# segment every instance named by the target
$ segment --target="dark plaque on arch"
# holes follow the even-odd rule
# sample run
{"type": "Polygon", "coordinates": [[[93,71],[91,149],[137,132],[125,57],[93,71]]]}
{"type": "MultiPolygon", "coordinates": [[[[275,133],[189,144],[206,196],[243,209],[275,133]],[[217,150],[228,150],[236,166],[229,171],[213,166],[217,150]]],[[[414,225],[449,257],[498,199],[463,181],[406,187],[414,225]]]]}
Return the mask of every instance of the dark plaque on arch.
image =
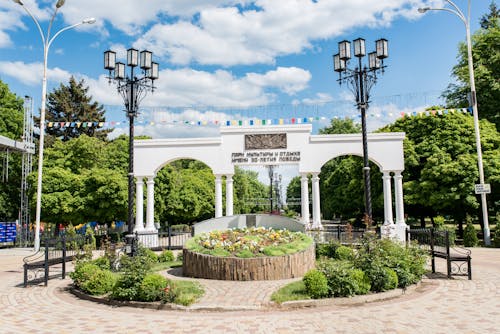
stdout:
{"type": "Polygon", "coordinates": [[[257,134],[245,135],[245,150],[253,150],[274,149],[287,149],[287,138],[285,132],[280,134],[257,134]]]}

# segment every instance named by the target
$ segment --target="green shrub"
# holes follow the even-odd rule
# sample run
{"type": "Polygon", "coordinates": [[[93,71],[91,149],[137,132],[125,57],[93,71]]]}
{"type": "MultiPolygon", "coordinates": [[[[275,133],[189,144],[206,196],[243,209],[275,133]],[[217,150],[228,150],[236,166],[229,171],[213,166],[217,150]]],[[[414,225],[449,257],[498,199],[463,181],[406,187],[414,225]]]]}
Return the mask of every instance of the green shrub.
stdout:
{"type": "Polygon", "coordinates": [[[70,279],[71,277],[74,283],[77,287],[81,288],[81,286],[85,281],[89,280],[93,273],[101,269],[96,265],[97,264],[81,261],[83,262],[77,262],[75,266],[75,268],[73,272],[69,273],[70,279]]]}
{"type": "Polygon", "coordinates": [[[143,247],[139,247],[139,249],[137,255],[138,256],[143,256],[147,257],[152,261],[150,262],[155,263],[159,262],[159,258],[157,254],[155,252],[148,248],[143,247]]]}
{"type": "Polygon", "coordinates": [[[419,281],[425,272],[426,258],[426,253],[413,245],[407,247],[398,243],[392,241],[388,239],[377,239],[363,238],[355,260],[356,266],[366,272],[369,272],[373,266],[377,266],[386,267],[394,270],[398,277],[398,286],[402,288],[406,287],[419,281]]]}
{"type": "Polygon", "coordinates": [[[174,261],[174,255],[172,251],[170,250],[165,250],[159,255],[158,256],[158,261],[161,262],[170,262],[174,261]]]}
{"type": "Polygon", "coordinates": [[[365,272],[369,278],[371,285],[371,291],[380,292],[395,289],[398,285],[398,275],[394,270],[376,263],[372,263],[371,267],[365,272]]]}
{"type": "Polygon", "coordinates": [[[101,269],[105,270],[109,270],[111,269],[110,260],[109,258],[105,256],[102,256],[92,261],[92,263],[96,265],[101,269]]]}
{"type": "Polygon", "coordinates": [[[307,293],[313,298],[318,299],[316,298],[321,298],[327,296],[329,291],[328,288],[328,284],[326,276],[321,272],[315,269],[309,271],[304,275],[303,280],[307,293]]]}
{"type": "Polygon", "coordinates": [[[339,260],[343,260],[352,261],[355,259],[355,253],[353,249],[349,247],[341,245],[341,246],[338,247],[335,252],[335,258],[339,260]]]}
{"type": "Polygon", "coordinates": [[[111,297],[118,300],[136,300],[144,277],[148,274],[152,266],[152,261],[150,257],[142,255],[141,248],[140,248],[137,256],[131,257],[124,255],[120,257],[120,269],[122,273],[115,285],[112,292],[111,297]]]}
{"type": "Polygon", "coordinates": [[[157,273],[150,273],[145,276],[140,286],[137,300],[147,302],[158,301],[162,299],[165,293],[165,289],[169,283],[167,279],[161,275],[157,273]]]}
{"type": "Polygon", "coordinates": [[[318,259],[322,257],[333,258],[335,257],[336,251],[341,245],[339,242],[333,241],[328,242],[330,243],[317,243],[316,246],[316,258],[318,259]]]}
{"type": "Polygon", "coordinates": [[[361,294],[365,294],[370,291],[370,283],[369,279],[361,269],[354,268],[353,263],[347,261],[331,260],[324,260],[319,262],[318,266],[318,270],[326,276],[328,284],[329,295],[336,297],[343,297],[361,294]]]}
{"type": "Polygon", "coordinates": [[[116,282],[116,276],[109,270],[98,269],[91,273],[87,280],[83,282],[80,286],[81,290],[91,295],[101,295],[111,292],[116,282]]]}
{"type": "Polygon", "coordinates": [[[477,246],[478,242],[478,239],[476,231],[474,226],[472,222],[468,222],[464,230],[463,240],[465,248],[466,247],[473,247],[477,246]]]}

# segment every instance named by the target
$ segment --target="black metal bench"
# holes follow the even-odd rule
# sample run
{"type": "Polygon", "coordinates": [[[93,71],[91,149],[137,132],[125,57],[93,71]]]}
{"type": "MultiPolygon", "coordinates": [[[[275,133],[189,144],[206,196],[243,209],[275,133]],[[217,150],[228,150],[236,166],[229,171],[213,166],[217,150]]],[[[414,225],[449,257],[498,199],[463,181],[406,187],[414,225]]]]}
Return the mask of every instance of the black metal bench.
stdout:
{"type": "MultiPolygon", "coordinates": [[[[64,235],[60,237],[51,239],[47,238],[43,239],[43,247],[37,252],[28,256],[23,259],[24,265],[24,288],[31,284],[43,283],[47,287],[50,276],[50,268],[55,266],[61,264],[61,273],[62,279],[65,279],[66,273],[66,262],[72,261],[77,254],[83,249],[83,245],[87,243],[88,239],[84,236],[77,236],[73,238],[66,238],[64,235]]],[[[52,275],[56,277],[60,275],[52,275]]]]}
{"type": "Polygon", "coordinates": [[[471,251],[461,247],[450,245],[449,232],[446,230],[436,230],[432,228],[430,229],[411,229],[407,230],[407,241],[413,240],[428,250],[431,257],[431,262],[432,272],[436,273],[435,258],[441,258],[446,260],[447,268],[447,277],[450,278],[453,276],[467,276],[470,281],[472,279],[471,262],[471,251]]]}

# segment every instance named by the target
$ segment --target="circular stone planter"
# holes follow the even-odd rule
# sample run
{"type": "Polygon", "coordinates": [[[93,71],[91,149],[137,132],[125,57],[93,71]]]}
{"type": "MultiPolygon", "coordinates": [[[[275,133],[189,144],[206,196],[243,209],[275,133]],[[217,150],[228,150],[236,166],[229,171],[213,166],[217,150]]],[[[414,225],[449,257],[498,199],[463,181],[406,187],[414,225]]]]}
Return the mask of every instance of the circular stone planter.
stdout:
{"type": "Polygon", "coordinates": [[[315,248],[313,243],[309,248],[300,252],[288,255],[269,257],[243,258],[231,257],[219,257],[193,252],[187,249],[183,249],[183,275],[190,277],[224,280],[237,280],[241,281],[258,280],[277,280],[301,277],[308,271],[314,268],[315,264],[315,248]]]}

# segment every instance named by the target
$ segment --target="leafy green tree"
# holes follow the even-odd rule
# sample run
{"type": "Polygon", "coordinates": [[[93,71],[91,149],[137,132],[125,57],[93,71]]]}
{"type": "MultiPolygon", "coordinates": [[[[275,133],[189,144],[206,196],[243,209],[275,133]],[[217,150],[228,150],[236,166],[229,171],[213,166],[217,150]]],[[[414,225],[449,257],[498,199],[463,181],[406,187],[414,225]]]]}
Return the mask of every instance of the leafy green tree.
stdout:
{"type": "Polygon", "coordinates": [[[128,185],[127,180],[123,173],[117,170],[101,168],[93,168],[82,174],[83,180],[83,185],[81,193],[84,206],[82,214],[86,221],[96,221],[109,224],[116,220],[126,220],[127,215],[128,185]]]}
{"type": "Polygon", "coordinates": [[[163,222],[168,222],[173,224],[184,223],[189,223],[206,219],[212,217],[214,213],[214,190],[215,186],[213,173],[208,167],[198,161],[188,160],[179,160],[171,163],[158,172],[155,181],[155,208],[156,220],[163,222]]]}
{"type": "MultiPolygon", "coordinates": [[[[121,146],[119,141],[104,142],[96,138],[82,135],[69,141],[56,140],[52,147],[47,148],[45,152],[42,206],[42,219],[48,222],[66,224],[71,223],[75,225],[90,221],[97,221],[101,223],[109,223],[115,220],[124,220],[126,216],[127,204],[127,175],[122,165],[113,165],[114,158],[108,158],[107,154],[113,153],[117,158],[121,155],[114,151],[121,146]]],[[[32,183],[36,175],[32,174],[32,183]]],[[[33,195],[32,201],[36,200],[33,195]]],[[[125,146],[125,156],[127,151],[125,146]]]]}
{"type": "Polygon", "coordinates": [[[235,166],[235,173],[233,177],[234,193],[234,206],[233,210],[234,214],[255,213],[262,209],[257,203],[250,201],[250,199],[265,198],[268,196],[268,188],[258,180],[258,173],[254,171],[245,170],[235,166]]]}
{"type": "MultiPolygon", "coordinates": [[[[500,122],[498,103],[500,99],[500,30],[499,11],[494,2],[490,6],[490,12],[484,15],[481,20],[481,28],[472,37],[472,48],[476,88],[479,116],[482,119],[487,119],[499,128],[500,122]]],[[[453,67],[452,74],[457,80],[458,84],[450,84],[447,89],[443,94],[446,99],[447,104],[450,108],[459,107],[469,107],[468,97],[470,92],[467,47],[466,43],[461,43],[459,47],[458,64],[453,67]]]]}
{"type": "MultiPolygon", "coordinates": [[[[7,175],[8,171],[8,179],[0,179],[0,221],[12,221],[17,219],[19,210],[20,201],[21,167],[21,154],[3,151],[0,154],[1,159],[8,159],[8,166],[0,163],[0,171],[1,175],[7,175]]],[[[9,86],[0,80],[0,135],[15,140],[20,140],[23,133],[23,100],[10,91],[9,86]]]]}
{"type": "MultiPolygon", "coordinates": [[[[92,97],[87,95],[89,88],[84,86],[84,80],[77,82],[74,77],[71,77],[68,86],[62,84],[56,89],[48,95],[46,117],[46,122],[105,122],[104,107],[96,102],[92,102],[92,97]]],[[[107,135],[112,129],[99,129],[94,126],[89,127],[83,125],[78,126],[62,127],[58,126],[51,127],[47,127],[47,134],[66,141],[73,138],[76,138],[83,134],[90,136],[94,136],[101,139],[106,139],[107,135]]]]}
{"type": "Polygon", "coordinates": [[[20,139],[23,133],[23,100],[10,91],[8,85],[4,83],[0,79],[0,135],[16,140],[20,139]]]}
{"type": "MultiPolygon", "coordinates": [[[[420,216],[451,215],[458,224],[461,232],[463,222],[467,213],[477,216],[479,206],[478,197],[474,193],[474,184],[478,183],[478,173],[473,118],[468,115],[456,113],[443,115],[423,117],[405,117],[384,128],[383,131],[406,132],[406,138],[404,143],[405,155],[404,189],[406,212],[414,216],[420,216]]],[[[493,190],[500,186],[500,136],[494,125],[486,120],[480,121],[483,156],[483,160],[486,182],[491,183],[493,190]]],[[[488,197],[489,207],[494,212],[498,211],[499,198],[497,194],[492,194],[488,197]]]]}
{"type": "Polygon", "coordinates": [[[330,126],[320,129],[319,132],[321,134],[340,134],[361,133],[361,124],[355,123],[351,118],[339,119],[335,118],[331,120],[330,126]]]}
{"type": "MultiPolygon", "coordinates": [[[[70,223],[77,225],[84,222],[84,218],[81,213],[84,208],[84,199],[80,196],[80,192],[83,187],[84,181],[81,175],[75,174],[65,168],[57,167],[44,169],[43,190],[43,195],[41,199],[41,221],[66,225],[70,223]]],[[[31,174],[31,182],[35,182],[35,174],[31,174]]]]}

